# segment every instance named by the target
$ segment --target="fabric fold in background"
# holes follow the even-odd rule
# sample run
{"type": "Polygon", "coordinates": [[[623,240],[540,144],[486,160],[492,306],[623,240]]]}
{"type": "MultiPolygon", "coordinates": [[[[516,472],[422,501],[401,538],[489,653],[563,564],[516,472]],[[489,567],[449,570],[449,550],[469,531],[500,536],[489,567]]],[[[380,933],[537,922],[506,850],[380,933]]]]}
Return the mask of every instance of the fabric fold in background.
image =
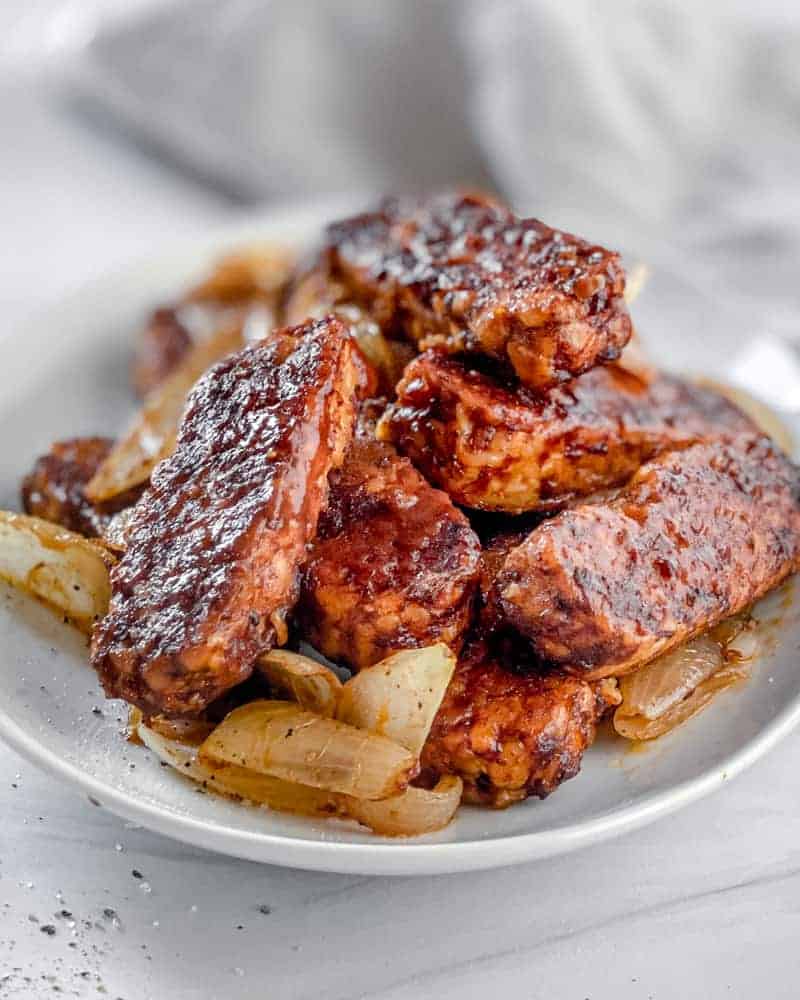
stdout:
{"type": "Polygon", "coordinates": [[[755,9],[738,3],[666,4],[614,0],[600,5],[584,0],[563,4],[555,0],[515,0],[498,8],[479,7],[465,30],[475,82],[472,118],[486,150],[493,150],[492,168],[500,186],[516,200],[541,202],[562,227],[585,230],[590,223],[610,244],[636,248],[655,268],[667,268],[710,295],[749,311],[757,298],[760,325],[794,337],[800,330],[800,183],[800,8],[766,3],[755,9]]]}
{"type": "Polygon", "coordinates": [[[461,0],[303,0],[171,0],[98,21],[91,37],[68,62],[68,82],[75,92],[114,114],[123,126],[133,130],[171,157],[239,198],[257,198],[400,187],[444,185],[455,177],[486,183],[480,152],[470,131],[465,56],[452,35],[461,0]]]}
{"type": "MultiPolygon", "coordinates": [[[[495,186],[520,210],[622,249],[648,262],[655,275],[636,317],[658,360],[678,368],[714,366],[765,334],[797,340],[800,322],[800,7],[766,0],[755,8],[742,0],[697,4],[539,0],[271,0],[173,0],[97,21],[93,34],[67,62],[69,86],[170,159],[243,199],[433,187],[457,181],[495,186]]],[[[752,386],[765,395],[764,371],[752,386]]]]}

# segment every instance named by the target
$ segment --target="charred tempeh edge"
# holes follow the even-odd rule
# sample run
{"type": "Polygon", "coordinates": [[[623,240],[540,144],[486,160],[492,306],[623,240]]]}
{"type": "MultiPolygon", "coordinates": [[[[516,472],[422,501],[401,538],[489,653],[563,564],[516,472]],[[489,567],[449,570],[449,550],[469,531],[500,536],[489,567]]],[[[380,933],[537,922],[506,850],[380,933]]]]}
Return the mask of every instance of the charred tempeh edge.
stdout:
{"type": "Polygon", "coordinates": [[[24,479],[21,488],[21,497],[24,510],[28,513],[58,524],[72,531],[91,537],[103,535],[114,514],[133,505],[141,494],[141,488],[133,489],[119,495],[107,503],[99,504],[92,503],[85,494],[86,486],[108,455],[114,444],[112,439],[100,437],[86,437],[69,439],[55,442],[47,453],[37,459],[31,471],[24,479]]]}
{"type": "Polygon", "coordinates": [[[443,492],[432,487],[391,445],[377,442],[369,425],[352,445],[341,469],[331,475],[329,506],[320,519],[318,533],[303,573],[303,584],[297,612],[300,633],[325,656],[360,670],[399,649],[421,647],[442,641],[458,651],[470,619],[479,571],[480,545],[467,520],[443,492]]]}
{"type": "Polygon", "coordinates": [[[498,202],[480,194],[449,192],[424,199],[388,198],[376,210],[330,225],[323,259],[328,273],[390,333],[407,336],[422,347],[483,354],[510,365],[523,383],[541,390],[618,357],[631,335],[631,323],[624,300],[625,276],[617,254],[532,219],[520,219],[498,202]]]}
{"type": "Polygon", "coordinates": [[[526,637],[541,662],[590,678],[625,673],[749,606],[800,566],[800,471],[766,438],[751,437],[728,441],[714,440],[666,455],[642,467],[618,497],[610,502],[575,506],[541,525],[509,554],[497,578],[492,598],[497,618],[526,637]]]}
{"type": "Polygon", "coordinates": [[[95,627],[91,656],[109,697],[122,697],[150,714],[193,715],[251,673],[256,654],[286,637],[284,619],[297,598],[297,569],[315,532],[319,513],[326,499],[328,472],[340,465],[353,432],[357,390],[364,371],[344,326],[334,318],[283,330],[220,363],[202,378],[189,397],[175,452],[154,470],[151,486],[137,504],[126,530],[127,550],[112,574],[112,599],[109,615],[95,627]]]}
{"type": "Polygon", "coordinates": [[[614,681],[605,681],[594,684],[562,673],[520,675],[504,668],[480,640],[466,647],[435,719],[420,759],[426,775],[456,774],[464,780],[464,800],[500,808],[530,796],[543,798],[578,773],[584,752],[594,740],[598,720],[619,700],[614,681]]]}
{"type": "Polygon", "coordinates": [[[663,374],[647,380],[615,365],[601,367],[539,395],[524,388],[505,385],[459,360],[428,352],[410,362],[398,387],[396,402],[389,406],[379,426],[379,436],[392,440],[430,480],[444,489],[458,504],[477,509],[515,513],[557,508],[578,497],[624,483],[642,464],[665,449],[685,446],[703,437],[755,433],[754,424],[731,403],[714,392],[663,374]]]}

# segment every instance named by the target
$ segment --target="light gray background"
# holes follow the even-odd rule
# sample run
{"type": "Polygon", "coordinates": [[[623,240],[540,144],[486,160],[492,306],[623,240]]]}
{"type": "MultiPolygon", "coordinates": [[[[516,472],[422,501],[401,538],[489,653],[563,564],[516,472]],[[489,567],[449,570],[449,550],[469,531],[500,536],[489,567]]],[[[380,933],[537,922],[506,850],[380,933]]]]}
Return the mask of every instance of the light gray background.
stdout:
{"type": "MultiPolygon", "coordinates": [[[[211,856],[127,827],[3,749],[0,753],[0,997],[46,998],[57,985],[67,996],[187,1000],[214,998],[460,998],[495,997],[618,1000],[661,998],[796,998],[800,956],[800,817],[797,775],[800,758],[800,733],[722,792],[675,817],[614,843],[552,862],[481,874],[412,880],[363,879],[278,870],[211,856]],[[144,874],[150,893],[130,874],[134,867],[144,874]],[[68,909],[76,927],[54,913],[68,909]],[[40,931],[49,922],[57,927],[54,937],[40,931]],[[103,915],[111,906],[119,921],[103,915]]],[[[232,204],[151,161],[143,153],[57,107],[28,81],[4,71],[0,77],[0,217],[3,221],[0,279],[3,351],[13,350],[14,329],[28,313],[94,274],[233,216],[232,204]]],[[[7,41],[24,5],[9,4],[0,11],[0,33],[7,41]]]]}

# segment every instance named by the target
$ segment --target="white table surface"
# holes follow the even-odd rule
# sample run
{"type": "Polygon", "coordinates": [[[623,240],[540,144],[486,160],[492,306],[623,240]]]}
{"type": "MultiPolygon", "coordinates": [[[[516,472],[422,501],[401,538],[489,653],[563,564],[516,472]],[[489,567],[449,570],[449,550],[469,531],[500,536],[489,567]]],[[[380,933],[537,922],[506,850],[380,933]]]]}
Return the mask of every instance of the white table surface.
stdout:
{"type": "MultiPolygon", "coordinates": [[[[66,996],[161,1000],[347,998],[537,998],[611,1000],[682,998],[797,998],[800,966],[800,740],[799,733],[723,791],[672,818],[615,842],[558,860],[486,873],[421,879],[356,878],[283,870],[220,858],[130,827],[5,750],[0,751],[0,998],[66,996]],[[130,872],[142,872],[151,892],[130,872]]],[[[12,351],[15,326],[26,314],[94,274],[233,216],[234,208],[147,160],[144,155],[71,117],[47,107],[33,89],[0,81],[0,217],[3,221],[0,278],[3,350],[12,351]]]]}

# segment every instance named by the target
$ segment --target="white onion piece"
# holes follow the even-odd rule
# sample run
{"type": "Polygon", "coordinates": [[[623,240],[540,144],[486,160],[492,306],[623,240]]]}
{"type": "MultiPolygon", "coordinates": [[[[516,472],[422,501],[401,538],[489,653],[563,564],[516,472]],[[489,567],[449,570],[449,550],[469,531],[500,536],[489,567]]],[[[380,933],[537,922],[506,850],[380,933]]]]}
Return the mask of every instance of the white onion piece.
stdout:
{"type": "Polygon", "coordinates": [[[398,794],[405,789],[417,770],[417,758],[398,744],[384,737],[300,709],[293,703],[261,700],[250,703],[233,710],[210,735],[200,748],[200,757],[207,761],[225,762],[294,782],[367,799],[379,799],[398,794]]]}
{"type": "Polygon", "coordinates": [[[749,628],[743,628],[725,647],[727,658],[735,657],[741,661],[751,661],[758,652],[760,635],[757,629],[749,628]]]}
{"type": "Polygon", "coordinates": [[[702,636],[619,679],[622,701],[614,715],[614,729],[625,738],[641,740],[652,739],[667,733],[705,708],[716,694],[733,683],[747,676],[749,668],[741,661],[726,663],[723,647],[711,636],[702,636]]]}
{"type": "Polygon", "coordinates": [[[275,649],[260,656],[257,661],[257,667],[273,687],[296,702],[303,708],[325,717],[335,716],[343,684],[331,669],[306,656],[283,649],[275,649]]]}
{"type": "Polygon", "coordinates": [[[273,244],[254,244],[238,248],[217,261],[211,273],[190,291],[187,297],[188,301],[215,304],[239,304],[254,299],[270,299],[277,296],[292,274],[296,256],[285,247],[273,244]]]}
{"type": "Polygon", "coordinates": [[[706,636],[702,636],[654,660],[621,679],[622,705],[616,712],[623,715],[639,715],[651,720],[661,716],[690,693],[702,682],[718,670],[723,665],[722,650],[719,644],[706,636]]]}
{"type": "Polygon", "coordinates": [[[629,739],[642,740],[654,739],[666,734],[696,715],[708,706],[715,696],[725,689],[749,676],[749,668],[746,663],[736,662],[724,666],[698,686],[689,696],[656,719],[648,720],[642,716],[630,716],[618,718],[619,708],[614,717],[614,728],[621,735],[629,739]]]}
{"type": "MultiPolygon", "coordinates": [[[[215,728],[214,724],[201,719],[168,719],[162,716],[154,716],[149,719],[147,723],[148,728],[164,738],[178,743],[196,748],[200,746],[215,728]]],[[[144,721],[140,719],[136,726],[140,724],[144,721]]]]}
{"type": "Polygon", "coordinates": [[[140,723],[138,727],[139,739],[160,759],[187,777],[221,794],[281,811],[310,816],[328,816],[341,814],[344,807],[340,796],[319,789],[301,785],[225,763],[211,763],[200,758],[197,747],[181,742],[140,723]]]}
{"type": "Polygon", "coordinates": [[[115,561],[104,547],[62,527],[36,517],[0,510],[0,577],[64,613],[81,629],[89,631],[93,623],[107,613],[110,596],[109,570],[115,561]]]}
{"type": "Polygon", "coordinates": [[[284,319],[290,326],[310,317],[321,318],[331,312],[348,324],[351,333],[365,357],[382,376],[387,385],[394,386],[399,380],[405,367],[414,355],[414,349],[409,343],[386,337],[380,326],[360,305],[347,300],[345,287],[315,270],[296,283],[285,306],[284,319]]]}
{"type": "Polygon", "coordinates": [[[351,303],[337,303],[329,307],[322,304],[319,311],[322,316],[331,311],[347,323],[360,349],[370,364],[385,377],[386,381],[393,385],[398,382],[405,367],[415,353],[413,348],[408,343],[388,338],[377,323],[359,306],[351,303]]]}
{"type": "Polygon", "coordinates": [[[193,346],[172,373],[150,393],[128,431],[115,445],[85,487],[85,495],[93,502],[105,501],[147,481],[156,465],[172,452],[188,394],[195,382],[216,362],[242,347],[241,323],[237,322],[226,326],[193,346]]]}
{"type": "Polygon", "coordinates": [[[137,734],[142,743],[162,761],[186,777],[222,795],[280,811],[312,817],[328,818],[335,816],[354,819],[383,836],[413,836],[441,829],[450,822],[460,803],[462,784],[459,778],[447,775],[431,790],[409,788],[401,794],[382,801],[368,801],[291,782],[233,765],[210,762],[199,756],[197,747],[146,726],[139,720],[136,725],[137,734]]]}
{"type": "Polygon", "coordinates": [[[749,612],[745,612],[740,614],[732,616],[724,620],[707,632],[707,636],[726,649],[730,648],[741,634],[746,629],[752,620],[749,612]]]}
{"type": "Polygon", "coordinates": [[[430,790],[410,786],[402,795],[380,801],[371,801],[348,799],[346,806],[349,815],[379,834],[387,836],[414,836],[436,831],[448,825],[458,809],[462,794],[462,780],[455,776],[449,775],[441,778],[435,787],[430,790]]]}
{"type": "Polygon", "coordinates": [[[455,668],[455,656],[446,645],[440,643],[425,648],[401,651],[376,664],[361,671],[345,683],[341,694],[337,716],[343,722],[387,737],[419,756],[455,668]]]}

